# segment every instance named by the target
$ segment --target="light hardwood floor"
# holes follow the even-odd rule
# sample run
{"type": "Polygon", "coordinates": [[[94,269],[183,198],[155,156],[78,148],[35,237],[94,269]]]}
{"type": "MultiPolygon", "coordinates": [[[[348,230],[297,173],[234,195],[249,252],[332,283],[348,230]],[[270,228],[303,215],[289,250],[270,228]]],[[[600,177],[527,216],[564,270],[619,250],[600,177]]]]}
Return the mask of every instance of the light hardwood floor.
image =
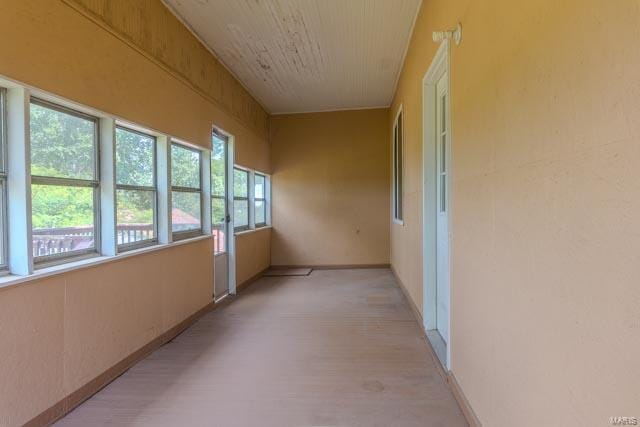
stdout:
{"type": "Polygon", "coordinates": [[[178,337],[143,360],[56,424],[60,426],[364,426],[467,426],[462,413],[436,366],[408,304],[388,269],[315,271],[308,277],[265,277],[256,282],[232,302],[211,312],[178,337]]]}

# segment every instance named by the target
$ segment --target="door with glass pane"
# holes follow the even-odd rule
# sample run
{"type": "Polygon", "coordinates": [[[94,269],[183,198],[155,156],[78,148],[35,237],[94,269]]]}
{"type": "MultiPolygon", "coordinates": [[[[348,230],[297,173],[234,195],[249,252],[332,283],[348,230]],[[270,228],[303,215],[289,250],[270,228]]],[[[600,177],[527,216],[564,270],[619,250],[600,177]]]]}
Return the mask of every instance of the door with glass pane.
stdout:
{"type": "Polygon", "coordinates": [[[436,319],[437,329],[445,343],[448,343],[449,323],[449,230],[448,218],[450,177],[449,171],[450,145],[450,134],[448,126],[448,78],[446,72],[438,82],[436,88],[437,101],[436,110],[436,156],[437,184],[436,245],[436,319]]]}
{"type": "Polygon", "coordinates": [[[218,299],[227,295],[229,290],[229,256],[228,251],[229,245],[228,241],[229,219],[227,201],[228,187],[227,183],[228,153],[228,138],[214,131],[213,136],[211,158],[211,195],[212,229],[214,244],[214,298],[218,299]]]}

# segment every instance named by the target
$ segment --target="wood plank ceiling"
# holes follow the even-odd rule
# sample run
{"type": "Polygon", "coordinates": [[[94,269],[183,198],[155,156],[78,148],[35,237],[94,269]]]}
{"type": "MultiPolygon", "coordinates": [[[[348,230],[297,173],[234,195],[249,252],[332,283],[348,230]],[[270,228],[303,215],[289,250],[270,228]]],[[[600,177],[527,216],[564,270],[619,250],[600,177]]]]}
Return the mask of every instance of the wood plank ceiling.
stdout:
{"type": "Polygon", "coordinates": [[[298,112],[325,111],[360,108],[385,107],[391,103],[396,83],[421,0],[162,0],[237,77],[271,114],[298,112]]]}

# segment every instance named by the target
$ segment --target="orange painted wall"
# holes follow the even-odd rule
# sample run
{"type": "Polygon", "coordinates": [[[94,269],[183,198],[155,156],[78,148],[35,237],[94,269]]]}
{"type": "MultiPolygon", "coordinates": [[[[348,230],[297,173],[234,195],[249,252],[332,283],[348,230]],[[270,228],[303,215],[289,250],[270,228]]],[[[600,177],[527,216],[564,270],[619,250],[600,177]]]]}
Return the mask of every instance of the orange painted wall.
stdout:
{"type": "MultiPolygon", "coordinates": [[[[136,10],[142,8],[140,25],[111,29],[99,17],[87,15],[83,8],[70,6],[80,1],[2,1],[0,17],[0,75],[7,77],[130,121],[205,147],[209,147],[212,124],[219,126],[235,136],[236,162],[245,166],[270,172],[270,160],[266,113],[218,68],[188,41],[188,31],[175,23],[159,1],[135,1],[136,10]],[[126,31],[150,30],[145,25],[158,25],[157,17],[167,25],[154,29],[154,46],[136,46],[137,36],[127,36],[126,31]],[[211,88],[207,88],[197,65],[199,60],[205,72],[213,66],[211,88]],[[190,67],[180,63],[182,54],[189,55],[192,48],[190,67]],[[157,49],[165,43],[167,50],[157,49]]],[[[204,306],[212,300],[213,262],[211,240],[204,240],[0,289],[0,426],[21,425],[204,306]]],[[[266,267],[269,256],[269,233],[259,232],[243,236],[237,250],[237,278],[251,277],[266,267]]],[[[110,2],[109,13],[122,13],[133,5],[128,2],[110,2]]]]}
{"type": "Polygon", "coordinates": [[[389,264],[389,159],[390,155],[388,113],[386,109],[364,110],[272,116],[271,131],[273,174],[273,208],[272,265],[326,265],[389,264]]]}
{"type": "Polygon", "coordinates": [[[251,279],[255,278],[256,274],[261,273],[271,265],[271,250],[270,246],[271,242],[272,228],[263,228],[253,232],[243,233],[236,235],[236,251],[244,255],[236,261],[236,282],[239,287],[251,279]]]}
{"type": "Polygon", "coordinates": [[[391,261],[418,308],[422,306],[421,228],[422,80],[439,45],[431,41],[431,31],[453,28],[460,21],[463,27],[463,44],[452,48],[451,98],[453,135],[451,221],[452,371],[484,426],[529,426],[608,425],[610,416],[638,416],[640,397],[640,333],[640,273],[637,256],[640,251],[640,190],[638,186],[640,153],[640,48],[640,4],[636,1],[579,0],[518,2],[509,1],[425,0],[419,15],[388,120],[389,124],[401,102],[405,112],[405,226],[391,225],[391,261]]]}
{"type": "Polygon", "coordinates": [[[0,365],[0,426],[21,425],[79,388],[124,358],[211,302],[213,275],[210,239],[132,257],[0,289],[0,365]]]}

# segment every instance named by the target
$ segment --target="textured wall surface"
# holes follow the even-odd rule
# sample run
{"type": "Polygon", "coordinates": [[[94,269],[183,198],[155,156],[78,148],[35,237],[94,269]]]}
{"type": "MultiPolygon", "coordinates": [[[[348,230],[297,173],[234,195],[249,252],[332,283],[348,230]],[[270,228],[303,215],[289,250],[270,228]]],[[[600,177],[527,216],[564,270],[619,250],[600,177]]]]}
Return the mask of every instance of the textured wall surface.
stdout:
{"type": "Polygon", "coordinates": [[[159,0],[61,0],[86,14],[121,38],[182,79],[204,96],[213,101],[231,115],[264,138],[268,130],[268,114],[227,70],[159,0]]]}
{"type": "Polygon", "coordinates": [[[241,285],[248,280],[253,278],[257,274],[268,268],[271,264],[271,259],[270,255],[271,251],[270,244],[272,232],[272,228],[264,228],[257,231],[248,233],[241,233],[236,236],[236,252],[243,255],[236,260],[236,281],[237,285],[241,285]]]}
{"type": "Polygon", "coordinates": [[[405,196],[405,226],[392,225],[391,260],[418,307],[422,307],[421,233],[422,79],[439,45],[431,41],[431,31],[453,28],[459,20],[463,27],[463,44],[452,48],[452,208],[451,216],[452,370],[484,426],[529,426],[608,425],[610,416],[638,416],[640,409],[640,312],[637,305],[640,300],[640,221],[640,80],[637,73],[640,68],[640,2],[628,0],[609,2],[590,0],[515,2],[510,1],[424,0],[389,117],[390,124],[400,103],[404,106],[406,145],[405,196]]]}
{"type": "Polygon", "coordinates": [[[389,127],[387,121],[387,109],[364,110],[272,116],[271,127],[273,175],[273,210],[272,265],[322,265],[389,264],[389,127]]]}
{"type": "Polygon", "coordinates": [[[206,305],[211,301],[213,277],[211,265],[211,242],[205,240],[43,279],[0,290],[0,373],[0,427],[21,425],[57,402],[206,305]]]}

